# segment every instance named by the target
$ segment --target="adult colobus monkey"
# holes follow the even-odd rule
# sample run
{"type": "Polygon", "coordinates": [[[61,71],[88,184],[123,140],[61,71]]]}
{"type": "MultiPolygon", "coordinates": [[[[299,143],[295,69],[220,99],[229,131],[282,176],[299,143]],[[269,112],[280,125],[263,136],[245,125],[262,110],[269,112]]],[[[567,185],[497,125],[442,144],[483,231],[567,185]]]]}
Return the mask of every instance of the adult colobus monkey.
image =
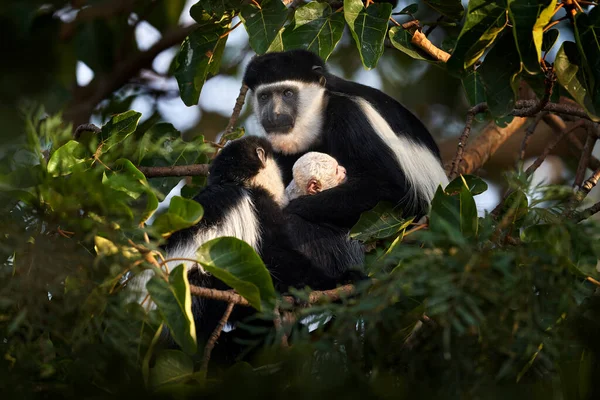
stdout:
{"type": "Polygon", "coordinates": [[[428,212],[430,202],[438,186],[448,182],[442,166],[438,148],[429,132],[419,120],[399,103],[379,90],[342,79],[329,73],[322,59],[313,53],[303,49],[277,53],[270,53],[254,58],[247,67],[244,81],[252,91],[255,115],[278,156],[286,184],[291,180],[292,164],[303,154],[309,151],[324,152],[336,158],[348,170],[349,180],[340,186],[312,196],[304,196],[290,202],[286,210],[316,223],[326,221],[339,226],[352,227],[362,212],[372,208],[382,199],[396,203],[402,207],[406,216],[422,216],[428,212]]]}

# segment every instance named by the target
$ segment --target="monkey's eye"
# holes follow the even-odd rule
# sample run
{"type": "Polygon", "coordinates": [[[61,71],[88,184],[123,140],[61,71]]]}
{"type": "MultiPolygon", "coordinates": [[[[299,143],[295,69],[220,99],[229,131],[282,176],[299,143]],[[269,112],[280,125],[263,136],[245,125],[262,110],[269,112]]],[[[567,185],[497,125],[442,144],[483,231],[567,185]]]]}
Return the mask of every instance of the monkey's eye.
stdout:
{"type": "Polygon", "coordinates": [[[262,100],[267,100],[268,96],[268,94],[267,93],[263,93],[259,95],[259,99],[262,100]]]}
{"type": "Polygon", "coordinates": [[[286,97],[290,97],[294,96],[294,92],[290,89],[286,89],[283,93],[284,96],[286,97]]]}

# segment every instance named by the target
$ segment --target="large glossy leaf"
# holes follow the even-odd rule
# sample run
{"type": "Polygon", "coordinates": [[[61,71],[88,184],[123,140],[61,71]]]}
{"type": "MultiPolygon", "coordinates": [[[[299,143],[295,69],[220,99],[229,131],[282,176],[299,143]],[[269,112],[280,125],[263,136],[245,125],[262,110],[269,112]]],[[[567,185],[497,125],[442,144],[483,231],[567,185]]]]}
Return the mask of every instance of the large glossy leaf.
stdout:
{"type": "Polygon", "coordinates": [[[201,205],[195,201],[178,196],[173,196],[170,201],[168,211],[159,215],[154,221],[152,225],[153,231],[162,236],[167,237],[176,231],[187,228],[196,224],[201,220],[204,211],[201,205]]]}
{"type": "Polygon", "coordinates": [[[487,0],[473,0],[469,2],[466,20],[460,34],[455,48],[450,58],[447,63],[448,68],[451,72],[458,73],[474,64],[483,54],[487,48],[493,44],[499,33],[505,28],[507,21],[507,14],[505,1],[487,0]]]}
{"type": "Polygon", "coordinates": [[[361,0],[344,0],[344,16],[357,46],[363,64],[368,70],[375,67],[384,50],[384,40],[387,32],[389,19],[391,15],[392,7],[390,3],[376,4],[372,4],[365,8],[361,0]]]}
{"type": "Polygon", "coordinates": [[[584,70],[587,75],[587,86],[592,102],[594,110],[600,110],[600,7],[594,7],[588,14],[582,13],[578,14],[575,20],[575,36],[577,44],[580,50],[583,63],[584,70]]]}
{"type": "Polygon", "coordinates": [[[294,16],[294,25],[287,28],[283,34],[283,44],[286,49],[295,49],[299,48],[306,49],[318,54],[326,61],[341,38],[344,30],[344,15],[340,12],[333,12],[329,4],[325,3],[320,3],[313,1],[297,9],[294,16]]]}
{"type": "Polygon", "coordinates": [[[486,98],[489,109],[492,115],[497,117],[506,115],[513,107],[516,98],[519,82],[518,78],[521,68],[521,63],[518,54],[516,50],[513,36],[509,34],[504,34],[486,56],[484,62],[477,70],[479,73],[486,89],[486,98]]]}
{"type": "Polygon", "coordinates": [[[250,46],[258,54],[264,54],[277,37],[287,18],[287,9],[281,0],[264,0],[260,7],[253,3],[243,6],[239,15],[248,33],[250,46]]]}
{"type": "Polygon", "coordinates": [[[48,173],[52,176],[58,176],[70,174],[76,168],[84,166],[88,161],[90,157],[86,157],[86,148],[77,141],[71,140],[53,152],[48,162],[47,167],[48,173]]]}
{"type": "Polygon", "coordinates": [[[460,0],[424,0],[425,3],[441,14],[449,18],[454,20],[458,20],[462,19],[464,13],[464,9],[460,0]]]}
{"type": "Polygon", "coordinates": [[[415,59],[427,61],[433,63],[442,63],[435,59],[430,55],[424,51],[420,48],[416,46],[411,43],[412,35],[408,32],[409,31],[398,26],[396,26],[389,29],[389,37],[391,42],[394,47],[415,59]]]}
{"type": "Polygon", "coordinates": [[[558,81],[579,104],[585,108],[588,114],[595,121],[600,121],[600,114],[594,106],[589,89],[589,84],[582,65],[583,61],[575,43],[571,42],[563,42],[563,44],[557,53],[554,66],[558,81]]]}
{"type": "Polygon", "coordinates": [[[178,350],[161,350],[158,354],[154,365],[149,374],[149,382],[151,387],[158,387],[162,385],[167,385],[177,383],[186,380],[192,376],[194,372],[194,364],[192,359],[186,354],[178,350]]]}
{"type": "Polygon", "coordinates": [[[137,125],[142,114],[132,110],[127,111],[127,112],[115,115],[103,126],[101,136],[105,144],[101,147],[102,153],[107,153],[111,148],[127,139],[131,134],[135,132],[137,125]]]}
{"type": "Polygon", "coordinates": [[[543,38],[543,29],[550,21],[554,13],[556,4],[556,0],[507,0],[508,4],[509,16],[518,51],[525,70],[532,75],[541,72],[540,63],[543,38]]]}
{"type": "Polygon", "coordinates": [[[239,239],[232,237],[222,237],[204,243],[197,251],[197,258],[202,267],[220,280],[234,289],[242,296],[248,300],[253,307],[260,311],[263,303],[272,303],[275,297],[275,291],[270,274],[260,257],[249,244],[239,239]]]}
{"type": "Polygon", "coordinates": [[[397,208],[393,204],[385,202],[379,202],[375,208],[362,213],[360,219],[351,230],[350,237],[364,242],[369,240],[386,238],[394,235],[407,227],[411,223],[413,219],[406,219],[402,218],[402,210],[397,208]]]}
{"type": "Polygon", "coordinates": [[[474,196],[482,193],[487,191],[488,187],[487,183],[480,178],[476,176],[472,175],[463,175],[461,179],[456,179],[449,183],[445,189],[444,189],[446,193],[452,194],[460,192],[465,185],[474,196]]]}
{"type": "Polygon", "coordinates": [[[148,282],[146,287],[157,307],[167,324],[174,339],[185,352],[189,354],[194,354],[197,350],[195,325],[191,309],[191,298],[187,270],[183,263],[172,270],[169,275],[169,283],[157,276],[152,277],[148,282]]]}
{"type": "MultiPolygon", "coordinates": [[[[448,185],[452,192],[446,191],[439,187],[432,201],[431,206],[429,226],[430,230],[434,232],[446,233],[461,232],[464,237],[471,237],[476,235],[478,230],[478,217],[476,205],[468,183],[464,177],[460,176],[448,185]]],[[[477,184],[476,180],[472,180],[472,189],[477,192],[481,189],[481,184],[477,184]]]]}
{"type": "Polygon", "coordinates": [[[472,69],[465,72],[461,79],[461,81],[470,105],[475,107],[475,105],[486,101],[485,89],[480,73],[476,70],[472,69]]]}
{"type": "Polygon", "coordinates": [[[188,107],[197,104],[201,90],[208,76],[217,74],[228,35],[224,36],[230,26],[231,21],[227,16],[220,19],[211,19],[208,14],[204,13],[196,17],[200,26],[185,39],[175,60],[175,66],[174,75],[178,82],[181,98],[188,107]]]}

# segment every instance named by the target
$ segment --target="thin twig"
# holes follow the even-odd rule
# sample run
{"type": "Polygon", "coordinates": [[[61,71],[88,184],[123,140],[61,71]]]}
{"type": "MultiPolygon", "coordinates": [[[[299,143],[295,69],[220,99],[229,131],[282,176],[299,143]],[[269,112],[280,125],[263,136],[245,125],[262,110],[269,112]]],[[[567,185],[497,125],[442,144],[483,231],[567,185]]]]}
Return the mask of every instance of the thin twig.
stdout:
{"type": "Polygon", "coordinates": [[[462,134],[459,139],[458,144],[457,151],[453,160],[452,165],[449,176],[450,180],[454,179],[457,175],[458,167],[462,159],[465,146],[470,134],[472,125],[475,115],[484,112],[488,109],[487,103],[480,103],[468,110],[467,115],[465,126],[462,134]]]}
{"type": "Polygon", "coordinates": [[[191,165],[185,165],[165,167],[143,167],[141,166],[137,168],[148,178],[159,177],[170,177],[193,176],[208,176],[209,164],[193,164],[191,165]]]}
{"type": "Polygon", "coordinates": [[[289,344],[287,335],[284,330],[283,332],[282,320],[280,312],[279,306],[278,304],[275,308],[274,312],[275,316],[273,321],[276,332],[278,335],[281,331],[282,338],[281,336],[281,341],[280,343],[282,347],[289,347],[289,344]]]}
{"type": "Polygon", "coordinates": [[[421,48],[435,59],[442,62],[447,62],[450,57],[450,54],[441,49],[436,46],[429,40],[425,34],[418,30],[416,30],[413,35],[411,39],[411,43],[421,48]]]}
{"type": "Polygon", "coordinates": [[[543,118],[545,114],[543,113],[539,113],[536,117],[535,119],[530,126],[526,129],[525,136],[522,143],[521,147],[520,156],[520,160],[523,161],[525,157],[525,152],[530,140],[530,139],[539,123],[543,118]]]}
{"type": "Polygon", "coordinates": [[[587,136],[585,144],[581,152],[580,160],[577,168],[573,185],[574,189],[579,189],[583,182],[585,176],[585,172],[589,164],[590,157],[595,144],[597,138],[594,132],[591,124],[587,124],[587,136]]]}
{"type": "Polygon", "coordinates": [[[548,103],[539,110],[539,102],[535,100],[521,100],[516,102],[513,110],[510,115],[522,117],[530,117],[535,115],[540,111],[544,111],[573,116],[589,120],[591,119],[584,109],[578,106],[554,103],[548,103]]]}
{"type": "Polygon", "coordinates": [[[547,145],[543,152],[538,157],[533,164],[529,166],[525,172],[528,177],[536,171],[550,153],[563,138],[573,131],[585,124],[585,121],[581,120],[576,122],[568,129],[562,132],[557,136],[554,139],[551,143],[547,145]]]}
{"type": "Polygon", "coordinates": [[[238,96],[235,103],[233,111],[220,142],[219,141],[220,146],[225,144],[224,136],[232,132],[239,117],[244,104],[246,95],[249,88],[246,84],[243,84],[241,88],[238,96]]]}
{"type": "Polygon", "coordinates": [[[600,212],[600,202],[597,202],[592,206],[586,209],[579,213],[573,218],[575,222],[580,222],[583,220],[587,219],[593,215],[599,212],[600,212]]]}
{"type": "Polygon", "coordinates": [[[211,353],[219,337],[231,314],[234,307],[234,303],[229,302],[227,307],[223,315],[218,324],[215,328],[208,341],[205,346],[204,351],[203,358],[201,366],[201,371],[204,371],[204,375],[206,373],[210,359],[211,353]]]}
{"type": "MultiPolygon", "coordinates": [[[[560,116],[553,114],[548,114],[544,116],[544,122],[556,132],[559,133],[563,130],[565,130],[567,126],[564,120],[560,116]]],[[[574,155],[578,157],[580,156],[583,150],[584,146],[573,131],[568,135],[568,139],[572,145],[571,150],[574,155]]],[[[592,154],[589,159],[589,163],[588,167],[593,170],[600,168],[600,160],[595,157],[592,154]]]]}

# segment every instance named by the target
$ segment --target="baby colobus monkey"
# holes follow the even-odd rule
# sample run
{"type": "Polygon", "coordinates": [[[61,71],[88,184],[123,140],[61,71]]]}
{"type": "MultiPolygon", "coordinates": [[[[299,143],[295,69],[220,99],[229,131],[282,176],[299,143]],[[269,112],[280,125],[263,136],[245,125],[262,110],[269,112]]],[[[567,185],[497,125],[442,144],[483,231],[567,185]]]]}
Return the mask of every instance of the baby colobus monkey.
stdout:
{"type": "MultiPolygon", "coordinates": [[[[346,274],[354,272],[356,280],[365,278],[361,271],[350,269],[362,266],[364,262],[364,250],[362,245],[357,241],[350,239],[348,235],[348,229],[325,222],[311,222],[293,212],[285,209],[288,231],[293,247],[299,251],[315,265],[320,268],[330,277],[338,281],[346,274]]],[[[301,196],[313,195],[336,187],[347,180],[346,169],[338,163],[336,159],[327,154],[318,152],[309,152],[298,159],[293,166],[293,178],[286,190],[286,195],[290,201],[301,196]]]]}
{"type": "Polygon", "coordinates": [[[346,169],[338,163],[336,159],[327,154],[318,152],[309,152],[298,159],[293,166],[293,178],[286,190],[286,195],[289,201],[303,195],[313,195],[322,191],[333,188],[346,181],[346,169]]]}

